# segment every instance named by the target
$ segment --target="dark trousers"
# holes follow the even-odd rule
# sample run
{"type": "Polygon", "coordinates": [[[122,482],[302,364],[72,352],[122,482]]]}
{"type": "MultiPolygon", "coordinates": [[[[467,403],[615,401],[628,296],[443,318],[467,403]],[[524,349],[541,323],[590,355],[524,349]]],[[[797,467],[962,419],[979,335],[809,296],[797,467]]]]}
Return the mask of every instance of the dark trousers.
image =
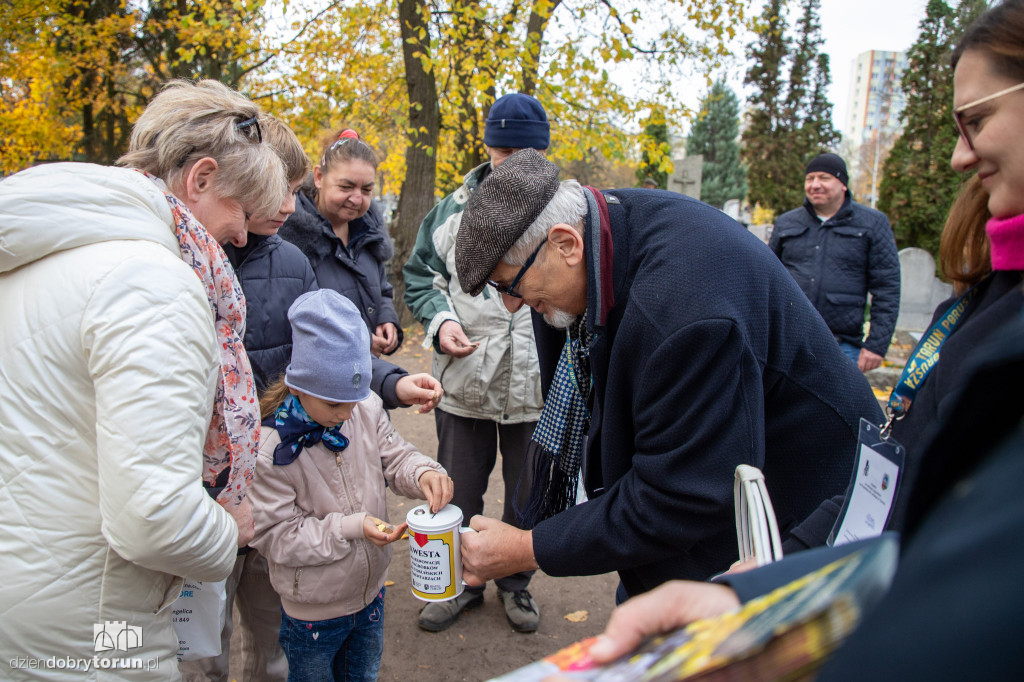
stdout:
{"type": "MultiPolygon", "coordinates": [[[[491,420],[462,417],[434,409],[438,440],[438,461],[454,480],[454,496],[451,502],[462,510],[466,526],[473,516],[482,513],[484,505],[483,496],[487,489],[489,476],[494,468],[499,447],[501,453],[504,488],[502,521],[516,526],[513,502],[523,463],[536,422],[501,424],[491,420]]],[[[527,571],[496,579],[495,583],[504,591],[525,590],[534,571],[527,571]]],[[[521,499],[528,493],[528,487],[525,481],[520,492],[521,499]]],[[[467,588],[468,592],[480,592],[484,588],[467,588]]]]}

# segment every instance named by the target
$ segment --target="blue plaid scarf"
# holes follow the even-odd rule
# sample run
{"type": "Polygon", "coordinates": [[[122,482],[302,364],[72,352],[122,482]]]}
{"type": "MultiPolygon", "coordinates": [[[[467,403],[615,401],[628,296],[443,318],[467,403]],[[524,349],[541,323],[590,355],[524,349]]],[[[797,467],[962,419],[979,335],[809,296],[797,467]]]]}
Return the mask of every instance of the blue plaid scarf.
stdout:
{"type": "Polygon", "coordinates": [[[310,418],[296,395],[289,395],[282,405],[278,408],[273,417],[263,420],[263,425],[273,428],[277,431],[281,439],[274,452],[274,465],[286,465],[292,463],[299,455],[305,447],[314,445],[321,442],[331,451],[340,452],[349,446],[349,440],[341,434],[341,424],[330,428],[322,426],[310,418]]]}
{"type": "Polygon", "coordinates": [[[583,454],[583,439],[589,429],[590,413],[587,404],[592,384],[589,369],[589,335],[586,330],[586,313],[573,326],[562,349],[541,415],[531,439],[515,497],[517,520],[521,528],[530,529],[541,521],[575,505],[583,454]],[[522,505],[518,504],[524,484],[529,484],[528,497],[522,505]]]}

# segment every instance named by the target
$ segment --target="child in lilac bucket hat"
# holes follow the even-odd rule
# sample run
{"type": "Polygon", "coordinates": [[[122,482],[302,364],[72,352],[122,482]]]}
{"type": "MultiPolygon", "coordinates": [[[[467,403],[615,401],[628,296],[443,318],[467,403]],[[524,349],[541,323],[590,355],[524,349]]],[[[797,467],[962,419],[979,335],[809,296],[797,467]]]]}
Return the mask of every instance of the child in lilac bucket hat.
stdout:
{"type": "Polygon", "coordinates": [[[334,290],[322,289],[299,296],[288,311],[293,341],[291,360],[282,379],[267,389],[261,401],[263,425],[255,480],[250,490],[257,536],[250,544],[267,557],[272,585],[281,597],[283,613],[279,639],[289,663],[289,680],[321,679],[326,669],[334,680],[376,680],[383,650],[383,602],[392,542],[400,538],[408,526],[388,524],[385,491],[388,486],[399,495],[428,501],[432,512],[442,509],[453,496],[452,482],[443,468],[403,439],[394,430],[379,398],[370,391],[371,359],[369,334],[354,303],[334,290]]]}

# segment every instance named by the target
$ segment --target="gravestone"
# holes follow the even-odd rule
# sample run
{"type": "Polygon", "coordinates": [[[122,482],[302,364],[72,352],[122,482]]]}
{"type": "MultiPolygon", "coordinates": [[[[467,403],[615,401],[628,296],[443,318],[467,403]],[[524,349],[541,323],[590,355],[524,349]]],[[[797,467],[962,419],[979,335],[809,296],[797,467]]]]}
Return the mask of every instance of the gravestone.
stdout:
{"type": "Polygon", "coordinates": [[[747,226],[748,230],[756,236],[763,242],[768,245],[771,233],[773,227],[771,224],[757,225],[751,224],[747,226]]]}
{"type": "Polygon", "coordinates": [[[668,178],[667,189],[700,200],[702,176],[703,155],[693,155],[674,161],[674,174],[668,178]]]}
{"type": "Polygon", "coordinates": [[[901,289],[899,313],[896,325],[897,331],[922,332],[927,329],[937,305],[952,295],[952,286],[939,280],[935,275],[936,270],[935,261],[928,251],[914,247],[908,247],[899,251],[901,275],[901,289]]]}

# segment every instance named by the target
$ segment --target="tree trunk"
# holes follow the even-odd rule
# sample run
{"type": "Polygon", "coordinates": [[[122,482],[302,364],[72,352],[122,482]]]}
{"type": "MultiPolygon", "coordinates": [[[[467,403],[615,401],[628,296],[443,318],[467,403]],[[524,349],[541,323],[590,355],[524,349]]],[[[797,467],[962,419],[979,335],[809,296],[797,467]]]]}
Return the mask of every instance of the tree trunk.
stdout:
{"type": "MultiPolygon", "coordinates": [[[[455,152],[462,156],[458,176],[452,179],[453,190],[460,185],[463,177],[471,170],[483,162],[485,158],[474,89],[473,79],[478,63],[487,61],[474,53],[468,53],[456,62],[454,78],[455,86],[455,98],[460,104],[460,118],[455,145],[455,152]]],[[[481,9],[477,0],[454,0],[452,4],[454,14],[459,24],[457,35],[464,45],[487,46],[480,17],[481,9]]]]}
{"type": "Polygon", "coordinates": [[[439,103],[434,73],[423,66],[430,63],[430,44],[428,18],[428,10],[423,0],[399,0],[399,14],[409,107],[408,139],[406,151],[406,173],[398,204],[397,216],[391,230],[395,248],[391,271],[394,278],[394,303],[403,327],[410,325],[414,320],[404,303],[405,286],[401,270],[412,250],[421,221],[433,206],[436,177],[436,153],[439,134],[439,103]]]}
{"type": "Polygon", "coordinates": [[[551,16],[560,4],[562,0],[554,0],[542,11],[538,11],[537,3],[533,3],[527,26],[526,53],[522,62],[522,69],[523,93],[535,96],[540,63],[540,53],[545,31],[551,16]]]}

